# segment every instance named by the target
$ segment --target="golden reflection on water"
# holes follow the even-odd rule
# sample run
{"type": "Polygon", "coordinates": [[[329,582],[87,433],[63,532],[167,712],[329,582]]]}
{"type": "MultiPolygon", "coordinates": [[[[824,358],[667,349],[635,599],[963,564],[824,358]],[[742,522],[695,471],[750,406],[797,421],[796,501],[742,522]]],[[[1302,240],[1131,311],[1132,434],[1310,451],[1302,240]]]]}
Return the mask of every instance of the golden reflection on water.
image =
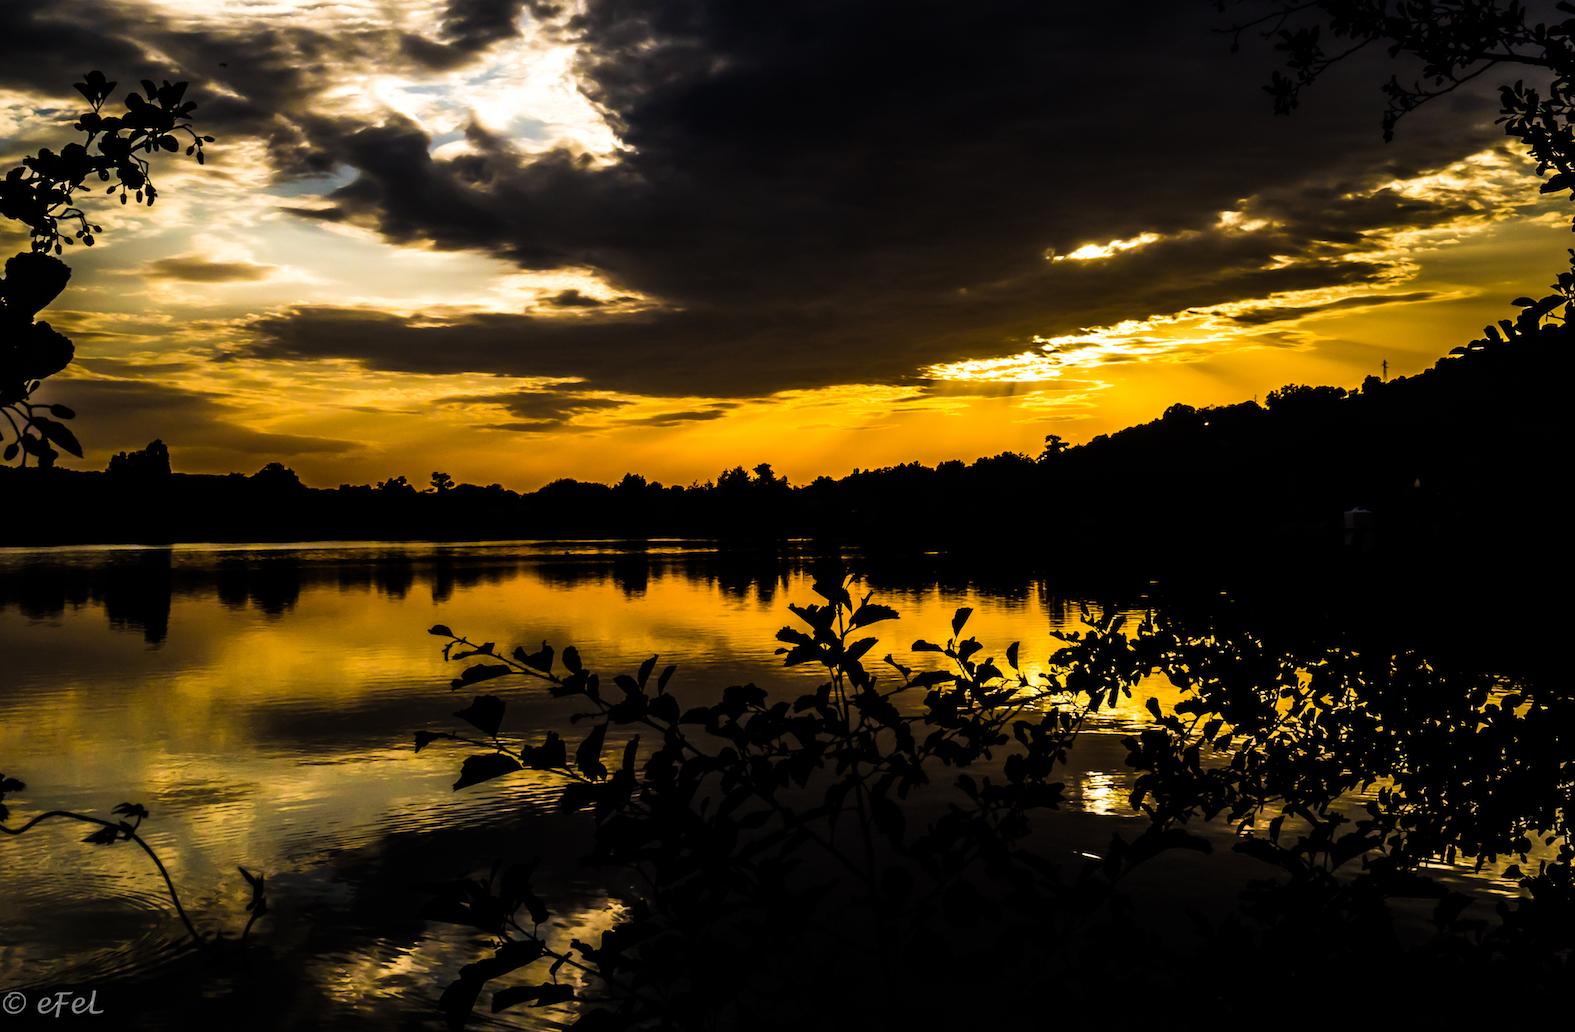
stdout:
{"type": "MultiPolygon", "coordinates": [[[[707,701],[727,685],[749,681],[795,695],[820,683],[816,669],[781,667],[776,630],[795,621],[786,604],[819,602],[803,569],[771,562],[717,565],[689,550],[629,558],[590,546],[555,550],[379,546],[371,548],[152,550],[136,555],[130,582],[94,579],[127,556],[73,549],[69,556],[0,553],[0,584],[30,575],[32,587],[0,594],[0,650],[9,658],[0,685],[0,772],[26,781],[29,789],[8,799],[16,819],[57,807],[104,815],[120,801],[142,802],[153,813],[142,833],[161,855],[199,927],[240,929],[246,895],[235,865],[268,873],[277,917],[305,907],[344,903],[337,857],[380,854],[395,835],[442,835],[505,814],[547,814],[560,788],[549,775],[524,771],[456,794],[450,787],[467,748],[438,744],[417,755],[410,746],[415,729],[461,730],[450,715],[475,693],[449,691],[459,665],[443,663],[434,623],[504,648],[573,645],[607,679],[656,653],[680,668],[670,687],[683,700],[707,701]]],[[[132,848],[87,848],[76,826],[46,827],[0,843],[0,889],[18,933],[0,941],[0,985],[47,980],[75,962],[129,971],[123,953],[82,953],[69,930],[50,930],[49,913],[66,900],[102,917],[123,911],[142,895],[163,905],[156,874],[132,848]],[[105,878],[127,889],[106,894],[105,878]]],[[[1050,631],[1082,628],[1077,609],[1039,582],[1005,592],[921,584],[878,585],[875,599],[896,608],[903,619],[872,628],[883,640],[873,652],[922,670],[935,658],[910,652],[915,638],[944,642],[956,607],[975,609],[963,635],[976,635],[994,657],[1019,640],[1025,669],[1035,674],[1061,645],[1050,631]]],[[[415,943],[361,938],[321,967],[318,991],[346,1006],[436,990],[479,946],[463,929],[433,925],[415,943]]],[[[504,727],[538,740],[554,727],[575,741],[566,719],[573,706],[530,685],[488,684],[510,704],[504,727]]],[[[1081,805],[1096,813],[1116,813],[1124,774],[1112,769],[1083,773],[1081,805]]],[[[612,918],[604,896],[565,909],[563,918],[574,935],[597,934],[612,918]]],[[[1099,719],[1105,731],[1143,723],[1141,693],[1099,719]]],[[[168,919],[155,922],[161,936],[175,936],[168,919]]]]}

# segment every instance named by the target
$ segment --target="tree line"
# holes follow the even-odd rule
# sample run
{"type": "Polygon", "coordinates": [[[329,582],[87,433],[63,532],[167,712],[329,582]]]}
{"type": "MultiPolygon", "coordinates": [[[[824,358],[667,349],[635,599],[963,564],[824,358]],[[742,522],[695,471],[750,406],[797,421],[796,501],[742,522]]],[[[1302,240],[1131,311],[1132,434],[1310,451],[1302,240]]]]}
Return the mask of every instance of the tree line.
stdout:
{"type": "Polygon", "coordinates": [[[717,538],[744,542],[801,538],[945,548],[992,543],[1014,547],[1068,534],[1096,540],[1242,539],[1265,535],[1315,536],[1342,528],[1344,512],[1365,508],[1380,533],[1552,529],[1572,329],[1534,319],[1462,346],[1419,375],[1384,380],[1372,375],[1357,389],[1288,384],[1263,399],[1199,408],[1177,402],[1156,419],[1072,447],[1053,434],[1037,456],[1015,452],[928,465],[912,462],[793,484],[766,463],[726,470],[705,483],[668,486],[631,471],[611,485],[564,476],[532,492],[464,483],[439,470],[420,488],[402,475],[374,484],[308,489],[292,470],[274,461],[251,475],[177,475],[163,441],[113,457],[105,472],[0,467],[0,481],[56,514],[50,521],[10,521],[3,539],[6,545],[204,540],[717,538]]]}

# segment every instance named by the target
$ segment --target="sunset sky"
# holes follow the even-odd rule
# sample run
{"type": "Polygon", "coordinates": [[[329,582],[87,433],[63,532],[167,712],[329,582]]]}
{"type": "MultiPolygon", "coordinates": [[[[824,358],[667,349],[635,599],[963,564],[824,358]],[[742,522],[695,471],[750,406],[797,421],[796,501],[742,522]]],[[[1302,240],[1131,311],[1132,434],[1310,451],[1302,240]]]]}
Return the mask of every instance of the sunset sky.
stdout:
{"type": "MultiPolygon", "coordinates": [[[[1531,167],[1502,135],[1493,76],[1403,119],[1393,144],[1381,140],[1382,81],[1415,70],[1366,51],[1308,92],[1295,115],[1276,117],[1262,88],[1277,61],[1272,45],[1252,38],[1234,55],[1208,2],[760,2],[681,0],[9,0],[0,7],[0,146],[8,168],[33,149],[65,145],[82,104],[70,85],[94,68],[120,83],[112,107],[141,79],[188,80],[200,129],[215,136],[205,167],[171,154],[154,164],[161,199],[151,210],[87,197],[100,242],[68,253],[72,285],[42,316],[75,340],[78,361],[37,395],[74,406],[86,457],[62,465],[102,470],[110,454],[164,439],[178,472],[248,472],[280,460],[318,488],[447,471],[457,480],[532,490],[557,477],[613,481],[629,470],[666,483],[704,481],[726,468],[768,462],[796,483],[896,463],[1039,451],[1047,433],[1075,442],[1156,417],[1171,403],[1235,403],[1292,382],[1356,387],[1368,374],[1413,375],[1552,282],[1574,241],[1563,201],[1540,197],[1531,167]]],[[[27,246],[8,222],[7,254],[27,246]]]]}

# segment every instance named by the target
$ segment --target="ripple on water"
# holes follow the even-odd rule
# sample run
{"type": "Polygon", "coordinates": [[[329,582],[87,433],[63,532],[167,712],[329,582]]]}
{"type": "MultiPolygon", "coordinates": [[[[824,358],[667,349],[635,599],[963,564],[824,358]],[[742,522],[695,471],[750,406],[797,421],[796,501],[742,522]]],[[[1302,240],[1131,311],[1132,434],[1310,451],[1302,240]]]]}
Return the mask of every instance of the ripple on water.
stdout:
{"type": "Polygon", "coordinates": [[[0,985],[16,989],[42,984],[89,983],[146,976],[172,964],[193,948],[168,896],[112,875],[81,874],[28,876],[11,873],[4,880],[4,921],[0,923],[0,985]]]}

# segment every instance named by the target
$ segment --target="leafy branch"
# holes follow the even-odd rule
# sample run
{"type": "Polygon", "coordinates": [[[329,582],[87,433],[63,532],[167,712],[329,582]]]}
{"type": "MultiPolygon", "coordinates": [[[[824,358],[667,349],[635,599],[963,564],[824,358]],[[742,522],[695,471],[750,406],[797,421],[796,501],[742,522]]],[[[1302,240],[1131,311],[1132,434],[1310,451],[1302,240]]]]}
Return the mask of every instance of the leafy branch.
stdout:
{"type": "MultiPolygon", "coordinates": [[[[219,957],[216,944],[209,942],[196,928],[182,904],[167,868],[156,853],[138,833],[142,822],[151,815],[143,805],[129,802],[116,805],[111,812],[124,818],[117,821],[110,821],[73,811],[53,810],[35,816],[19,827],[13,829],[4,823],[10,819],[10,811],[2,801],[7,794],[23,791],[27,787],[20,780],[0,775],[0,832],[19,837],[47,820],[64,819],[98,826],[97,830],[86,836],[82,841],[89,844],[109,846],[121,841],[133,841],[152,861],[164,881],[168,895],[187,932],[203,953],[211,958],[219,957]]],[[[252,875],[242,867],[239,871],[253,890],[252,900],[245,909],[252,914],[241,937],[242,950],[253,924],[267,912],[264,877],[252,875]]]]}
{"type": "Polygon", "coordinates": [[[124,115],[105,115],[102,109],[117,85],[95,70],[74,86],[91,105],[72,126],[85,140],[68,144],[58,154],[47,148],[27,157],[0,180],[0,215],[28,226],[31,250],[8,259],[0,293],[0,414],[12,439],[3,450],[3,462],[33,456],[41,467],[54,464],[58,447],[79,458],[83,453],[76,436],[60,420],[75,418],[68,406],[29,401],[44,379],[63,370],[75,356],[72,342],[45,322],[34,322],[35,315],[62,293],[71,271],[57,256],[76,241],[91,247],[102,230],[77,203],[77,196],[92,179],[111,184],[105,189],[126,204],[130,196],[151,206],[158,196],[146,155],[176,151],[187,138],[186,154],[204,163],[203,146],[214,138],[198,134],[189,117],[197,105],[184,99],[187,83],[142,81],[143,94],[127,93],[124,115]]]}
{"type": "Polygon", "coordinates": [[[811,1005],[787,972],[801,969],[818,944],[837,943],[873,971],[868,999],[849,997],[853,1015],[913,1008],[913,957],[955,938],[949,930],[984,923],[1017,938],[1054,910],[1067,930],[1087,926],[1132,867],[1171,847],[1207,848],[1183,832],[1121,842],[1070,882],[1021,848],[1032,812],[1059,806],[1063,787],[1053,779],[1091,711],[1126,694],[1146,670],[1119,645],[1121,618],[1106,615],[1086,634],[1068,634],[1050,674],[1023,671],[1015,642],[999,667],[975,638],[961,636],[972,610],[958,609],[945,645],[916,640],[913,651],[944,655],[948,668],[918,672],[887,655],[882,676],[864,665],[876,642],[864,629],[897,618],[894,609],[851,595],[841,571],[822,570],[813,587],[824,603],[788,606],[802,625],[777,632],[784,664],[821,666],[827,678],[815,692],[777,701],[755,685],[731,685],[714,705],[683,708],[667,689],[673,665],[652,681],[659,656],[612,680],[612,695],[571,646],[561,655],[567,673],[555,674],[553,648],[501,655],[492,641],[478,644],[436,625],[447,660],[477,660],[450,683],[452,691],[512,676],[590,705],[592,728],[573,753],[555,731],[537,746],[502,737],[505,700],[487,693],[454,714],[486,737],[420,730],[417,750],[443,738],[490,748],[464,760],[455,790],[528,768],[562,779],[562,810],[591,809],[597,824],[592,864],[628,869],[642,888],[599,946],[553,943],[542,929],[548,912],[530,885],[534,863],[494,869],[491,876],[422,886],[436,897],[422,916],[477,927],[492,936],[494,956],[464,968],[441,1000],[451,1027],[463,1026],[487,982],[549,960],[548,981],[495,990],[492,1010],[581,999],[606,1005],[582,1012],[577,1028],[628,1028],[652,1023],[701,1024],[722,1013],[771,1021],[811,1005]],[[942,816],[913,834],[904,807],[940,767],[958,768],[942,816]],[[628,736],[616,769],[603,760],[612,728],[637,730],[660,743],[640,760],[640,734],[628,736]],[[595,980],[595,994],[557,981],[565,966],[595,980]],[[976,778],[963,768],[993,761],[1001,751],[1000,772],[976,778]],[[748,941],[754,954],[746,966],[722,960],[748,941]]]}

